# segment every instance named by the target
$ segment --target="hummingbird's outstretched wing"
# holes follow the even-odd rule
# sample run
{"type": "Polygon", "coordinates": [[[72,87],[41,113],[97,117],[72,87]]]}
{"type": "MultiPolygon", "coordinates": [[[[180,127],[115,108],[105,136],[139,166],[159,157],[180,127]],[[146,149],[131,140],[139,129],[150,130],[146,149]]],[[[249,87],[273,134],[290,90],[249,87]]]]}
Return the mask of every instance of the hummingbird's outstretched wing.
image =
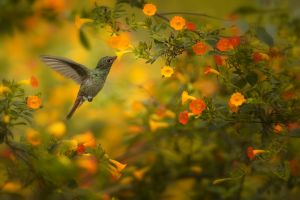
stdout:
{"type": "Polygon", "coordinates": [[[79,84],[88,76],[89,69],[82,65],[71,60],[65,58],[50,56],[41,56],[41,60],[46,64],[49,66],[54,70],[64,76],[73,80],[79,84]]]}

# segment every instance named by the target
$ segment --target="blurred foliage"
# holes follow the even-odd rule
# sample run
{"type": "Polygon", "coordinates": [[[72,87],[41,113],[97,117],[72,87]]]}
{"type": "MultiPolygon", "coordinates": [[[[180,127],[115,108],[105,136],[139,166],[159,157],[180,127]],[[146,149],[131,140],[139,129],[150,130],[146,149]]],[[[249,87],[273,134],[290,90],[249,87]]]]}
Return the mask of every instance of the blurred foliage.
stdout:
{"type": "Polygon", "coordinates": [[[28,108],[25,101],[24,96],[24,90],[17,85],[16,83],[3,80],[1,87],[2,92],[1,97],[4,95],[4,98],[1,98],[0,101],[1,119],[2,117],[1,126],[0,128],[1,132],[0,141],[1,143],[8,140],[9,137],[13,137],[13,134],[10,128],[11,127],[19,125],[26,125],[26,123],[30,123],[32,118],[32,109],[28,108]]]}
{"type": "MultiPolygon", "coordinates": [[[[14,33],[9,37],[3,37],[2,65],[8,67],[0,69],[8,71],[6,79],[16,79],[12,81],[3,80],[0,86],[0,160],[0,199],[199,199],[299,199],[300,152],[298,147],[300,143],[299,105],[300,21],[298,1],[258,0],[250,3],[246,1],[234,2],[234,8],[227,8],[228,16],[217,16],[197,12],[186,12],[185,5],[180,4],[180,10],[163,12],[163,7],[170,2],[161,2],[145,7],[146,0],[91,1],[83,2],[61,0],[19,1],[0,1],[4,8],[0,15],[1,33],[14,33]],[[80,108],[71,121],[62,120],[76,95],[78,89],[71,83],[39,66],[37,55],[48,53],[60,55],[91,64],[102,55],[111,53],[113,48],[118,57],[105,88],[93,102],[80,108]],[[30,80],[17,80],[34,75],[30,80]]],[[[225,11],[224,2],[215,6],[212,1],[209,5],[225,11]]]]}
{"type": "Polygon", "coordinates": [[[97,199],[97,195],[93,196],[82,190],[79,190],[75,193],[70,194],[70,189],[78,187],[78,181],[95,174],[96,172],[100,173],[101,169],[97,170],[97,163],[101,163],[102,174],[105,176],[109,171],[116,179],[119,175],[124,166],[120,163],[109,158],[100,145],[96,145],[93,136],[88,133],[81,136],[77,136],[76,140],[65,140],[52,136],[59,136],[60,125],[49,130],[54,134],[51,136],[42,136],[31,128],[26,135],[22,135],[18,140],[13,140],[14,136],[14,130],[16,126],[31,125],[33,111],[40,108],[40,103],[36,106],[28,99],[34,96],[25,97],[24,90],[20,84],[24,84],[24,80],[19,83],[4,81],[0,88],[1,112],[0,111],[1,121],[0,127],[1,133],[1,143],[5,143],[7,147],[3,151],[1,156],[2,166],[6,173],[4,181],[7,181],[2,186],[2,190],[0,197],[5,199],[8,198],[10,193],[33,184],[37,184],[39,189],[31,198],[40,199],[51,191],[50,197],[57,198],[72,199],[77,198],[84,194],[89,199],[97,199]],[[76,178],[80,172],[81,176],[76,178]],[[62,190],[61,192],[56,191],[57,189],[62,190]]]}
{"type": "Polygon", "coordinates": [[[0,21],[1,24],[0,29],[0,33],[13,33],[17,29],[24,31],[28,31],[28,27],[34,20],[34,16],[38,16],[47,20],[55,20],[57,14],[61,11],[63,4],[58,1],[54,2],[48,1],[24,0],[2,0],[0,3],[1,8],[0,21]]]}

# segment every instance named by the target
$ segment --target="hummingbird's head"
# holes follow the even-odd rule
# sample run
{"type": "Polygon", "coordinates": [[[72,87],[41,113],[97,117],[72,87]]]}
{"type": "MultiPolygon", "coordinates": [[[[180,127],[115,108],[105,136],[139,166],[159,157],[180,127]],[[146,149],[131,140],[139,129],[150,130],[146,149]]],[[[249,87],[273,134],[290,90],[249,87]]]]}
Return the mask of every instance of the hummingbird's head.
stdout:
{"type": "Polygon", "coordinates": [[[98,63],[96,68],[107,69],[111,67],[115,60],[116,60],[117,56],[106,56],[102,58],[101,58],[98,63]]]}

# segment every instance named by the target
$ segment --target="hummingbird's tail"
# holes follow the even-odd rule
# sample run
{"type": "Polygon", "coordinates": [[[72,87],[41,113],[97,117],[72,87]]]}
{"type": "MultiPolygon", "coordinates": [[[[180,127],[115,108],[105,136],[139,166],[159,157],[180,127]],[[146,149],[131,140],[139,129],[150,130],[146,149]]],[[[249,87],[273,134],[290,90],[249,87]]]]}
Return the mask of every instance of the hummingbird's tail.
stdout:
{"type": "Polygon", "coordinates": [[[71,118],[76,110],[84,101],[83,97],[82,96],[78,96],[76,99],[72,108],[68,114],[66,118],[67,120],[71,118]]]}

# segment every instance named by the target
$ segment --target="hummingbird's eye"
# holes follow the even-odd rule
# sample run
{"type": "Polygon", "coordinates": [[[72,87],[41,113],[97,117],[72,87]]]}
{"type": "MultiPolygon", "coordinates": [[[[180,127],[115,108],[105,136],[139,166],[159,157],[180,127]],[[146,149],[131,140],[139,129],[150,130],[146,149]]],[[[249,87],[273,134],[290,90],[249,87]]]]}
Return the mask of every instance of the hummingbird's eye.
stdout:
{"type": "Polygon", "coordinates": [[[108,59],[107,62],[110,63],[112,62],[112,59],[108,59]]]}

